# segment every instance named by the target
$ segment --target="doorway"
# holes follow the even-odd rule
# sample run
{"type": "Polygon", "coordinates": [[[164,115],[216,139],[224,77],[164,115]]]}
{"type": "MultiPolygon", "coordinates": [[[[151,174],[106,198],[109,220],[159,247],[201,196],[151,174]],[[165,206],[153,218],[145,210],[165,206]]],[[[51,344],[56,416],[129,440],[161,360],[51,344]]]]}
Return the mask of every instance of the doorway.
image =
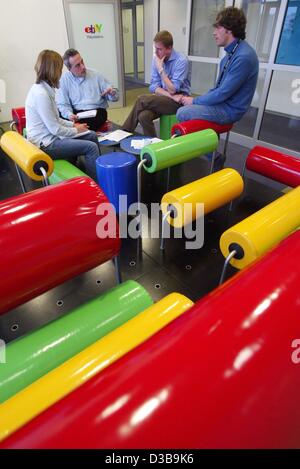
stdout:
{"type": "Polygon", "coordinates": [[[122,0],[122,27],[123,37],[124,59],[125,83],[125,87],[127,88],[140,86],[145,84],[144,63],[144,4],[143,0],[128,0],[130,1],[122,0]]]}

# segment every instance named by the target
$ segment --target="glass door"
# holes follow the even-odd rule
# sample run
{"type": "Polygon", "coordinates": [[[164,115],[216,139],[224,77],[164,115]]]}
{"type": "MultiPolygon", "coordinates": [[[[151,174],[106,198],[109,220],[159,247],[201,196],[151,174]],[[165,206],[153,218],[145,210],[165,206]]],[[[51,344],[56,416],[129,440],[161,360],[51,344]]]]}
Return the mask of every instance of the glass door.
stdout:
{"type": "Polygon", "coordinates": [[[123,38],[124,58],[125,80],[133,83],[144,84],[144,6],[142,0],[130,1],[122,0],[122,20],[123,38]]]}

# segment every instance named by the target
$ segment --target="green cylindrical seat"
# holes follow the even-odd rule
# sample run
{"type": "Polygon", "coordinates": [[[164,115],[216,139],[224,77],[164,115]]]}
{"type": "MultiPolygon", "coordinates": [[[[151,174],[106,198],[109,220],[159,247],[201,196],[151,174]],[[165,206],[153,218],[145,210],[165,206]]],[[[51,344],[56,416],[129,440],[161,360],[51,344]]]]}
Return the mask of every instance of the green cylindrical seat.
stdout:
{"type": "Polygon", "coordinates": [[[52,185],[65,180],[80,176],[88,176],[83,172],[75,166],[69,162],[65,160],[54,160],[54,169],[52,174],[50,175],[49,180],[50,184],[52,185]]]}
{"type": "Polygon", "coordinates": [[[153,304],[151,297],[144,288],[135,281],[130,280],[115,287],[93,300],[79,307],[62,317],[29,334],[10,343],[6,347],[6,364],[1,365],[0,372],[0,402],[3,402],[39,378],[58,366],[71,357],[75,355],[97,340],[126,322],[153,304]]]}
{"type": "Polygon", "coordinates": [[[145,170],[150,173],[152,173],[178,164],[204,154],[212,152],[217,148],[218,142],[218,137],[216,132],[212,128],[171,139],[145,146],[141,151],[140,160],[146,159],[147,161],[144,165],[145,170]]]}

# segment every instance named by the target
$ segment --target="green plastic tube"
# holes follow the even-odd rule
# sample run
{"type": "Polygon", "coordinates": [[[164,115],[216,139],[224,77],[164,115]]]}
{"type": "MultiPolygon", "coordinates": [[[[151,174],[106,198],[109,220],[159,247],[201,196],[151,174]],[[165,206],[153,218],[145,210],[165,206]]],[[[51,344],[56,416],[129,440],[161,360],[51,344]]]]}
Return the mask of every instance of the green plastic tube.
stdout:
{"type": "Polygon", "coordinates": [[[113,288],[99,297],[77,308],[64,316],[25,336],[10,343],[6,347],[6,364],[2,364],[0,370],[0,402],[3,402],[42,376],[58,366],[116,328],[123,324],[153,304],[151,297],[144,288],[135,281],[130,280],[113,288]]]}
{"type": "Polygon", "coordinates": [[[75,177],[84,176],[86,177],[87,175],[75,166],[69,162],[65,160],[55,160],[54,163],[54,168],[53,172],[49,178],[49,181],[51,185],[55,184],[62,181],[70,179],[75,177]]]}
{"type": "Polygon", "coordinates": [[[216,132],[210,128],[202,131],[197,132],[156,143],[146,146],[141,150],[141,160],[145,159],[149,160],[144,165],[145,170],[150,173],[152,173],[178,164],[194,158],[203,154],[212,152],[217,148],[218,142],[218,137],[216,132]]]}

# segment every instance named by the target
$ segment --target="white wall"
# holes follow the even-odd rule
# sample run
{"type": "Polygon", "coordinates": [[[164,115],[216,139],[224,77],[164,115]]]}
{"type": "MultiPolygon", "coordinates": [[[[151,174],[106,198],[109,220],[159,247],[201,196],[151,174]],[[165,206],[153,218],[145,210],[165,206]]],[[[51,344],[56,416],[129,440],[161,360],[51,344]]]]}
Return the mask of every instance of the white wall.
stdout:
{"type": "Polygon", "coordinates": [[[130,73],[134,73],[133,47],[132,14],[130,9],[122,9],[122,16],[123,36],[124,58],[124,67],[125,73],[129,74],[130,73]]]}
{"type": "Polygon", "coordinates": [[[161,0],[160,5],[160,30],[168,30],[172,34],[174,41],[174,49],[179,52],[186,53],[187,47],[186,26],[187,2],[186,0],[161,0]]]}
{"type": "Polygon", "coordinates": [[[153,55],[153,39],[158,30],[157,28],[158,24],[158,0],[144,0],[144,29],[145,67],[145,82],[150,84],[151,74],[151,67],[153,55]]]}
{"type": "Polygon", "coordinates": [[[24,105],[26,95],[35,78],[35,74],[33,70],[38,53],[44,49],[53,49],[62,54],[68,47],[68,43],[62,0],[9,0],[1,2],[0,23],[0,78],[6,82],[6,103],[0,105],[2,110],[0,117],[2,122],[11,120],[11,108],[24,105]]]}

